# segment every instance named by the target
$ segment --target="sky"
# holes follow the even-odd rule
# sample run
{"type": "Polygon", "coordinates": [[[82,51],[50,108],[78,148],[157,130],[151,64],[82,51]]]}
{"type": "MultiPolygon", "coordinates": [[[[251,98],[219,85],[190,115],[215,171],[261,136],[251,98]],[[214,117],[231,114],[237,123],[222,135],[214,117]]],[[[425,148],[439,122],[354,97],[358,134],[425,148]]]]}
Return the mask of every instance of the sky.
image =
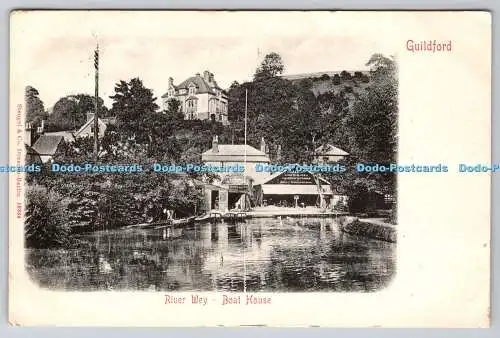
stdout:
{"type": "Polygon", "coordinates": [[[276,52],[282,56],[285,66],[285,74],[367,69],[365,64],[373,53],[380,52],[388,55],[392,53],[392,45],[370,35],[370,20],[361,31],[347,19],[332,12],[317,16],[304,16],[302,12],[278,13],[243,13],[169,12],[94,12],[61,12],[21,14],[14,18],[11,39],[13,56],[18,79],[23,79],[22,83],[37,88],[46,108],[53,106],[58,99],[67,95],[83,93],[94,95],[94,78],[93,51],[98,41],[100,50],[99,95],[103,98],[106,106],[111,107],[115,82],[139,77],[158,99],[166,92],[169,77],[173,77],[175,85],[195,74],[208,70],[214,73],[215,79],[222,88],[228,88],[233,81],[243,82],[251,80],[255,70],[267,53],[276,52]]]}

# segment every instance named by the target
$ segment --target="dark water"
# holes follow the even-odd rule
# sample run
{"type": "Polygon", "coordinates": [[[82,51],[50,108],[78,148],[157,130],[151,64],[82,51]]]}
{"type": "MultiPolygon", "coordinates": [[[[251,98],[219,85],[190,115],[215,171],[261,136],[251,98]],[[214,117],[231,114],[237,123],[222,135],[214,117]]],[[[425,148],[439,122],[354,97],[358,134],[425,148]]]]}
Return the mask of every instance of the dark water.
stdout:
{"type": "Polygon", "coordinates": [[[355,237],[342,233],[333,219],[309,219],[254,219],[241,223],[198,224],[190,228],[170,230],[158,229],[145,230],[123,229],[98,232],[79,237],[80,244],[73,250],[46,250],[32,249],[26,250],[26,267],[32,278],[40,285],[51,289],[89,291],[95,290],[214,291],[278,291],[283,292],[306,291],[376,291],[387,285],[395,274],[395,244],[359,237],[355,237]]]}

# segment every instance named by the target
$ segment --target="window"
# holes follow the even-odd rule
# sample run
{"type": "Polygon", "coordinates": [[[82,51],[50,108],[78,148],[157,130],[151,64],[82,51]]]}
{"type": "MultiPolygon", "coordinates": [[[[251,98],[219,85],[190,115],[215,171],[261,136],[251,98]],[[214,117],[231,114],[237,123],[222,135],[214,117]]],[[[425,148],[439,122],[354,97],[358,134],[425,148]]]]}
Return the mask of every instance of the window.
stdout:
{"type": "Polygon", "coordinates": [[[329,157],[328,156],[324,156],[323,158],[323,162],[328,162],[329,161],[329,157]]]}
{"type": "Polygon", "coordinates": [[[187,101],[186,102],[186,106],[188,110],[196,110],[197,104],[196,100],[189,100],[187,101]]]}
{"type": "Polygon", "coordinates": [[[170,97],[174,96],[174,89],[170,89],[168,93],[168,94],[170,97]]]}
{"type": "Polygon", "coordinates": [[[195,86],[190,86],[189,89],[189,95],[195,95],[196,91],[196,90],[195,86]]]}

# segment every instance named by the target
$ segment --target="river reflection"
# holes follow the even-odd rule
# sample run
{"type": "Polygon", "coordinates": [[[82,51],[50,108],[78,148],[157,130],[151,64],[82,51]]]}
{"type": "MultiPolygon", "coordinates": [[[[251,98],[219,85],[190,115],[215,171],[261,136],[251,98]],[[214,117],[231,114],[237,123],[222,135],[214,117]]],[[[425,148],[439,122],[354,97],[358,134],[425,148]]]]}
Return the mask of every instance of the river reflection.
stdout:
{"type": "Polygon", "coordinates": [[[153,229],[147,230],[123,229],[104,231],[80,236],[77,248],[70,250],[47,250],[27,249],[26,267],[32,278],[42,286],[54,289],[77,290],[141,290],[214,291],[218,290],[233,291],[373,291],[383,288],[395,274],[395,244],[359,237],[350,236],[341,232],[333,219],[267,219],[251,219],[238,224],[216,223],[198,224],[186,229],[153,229]]]}

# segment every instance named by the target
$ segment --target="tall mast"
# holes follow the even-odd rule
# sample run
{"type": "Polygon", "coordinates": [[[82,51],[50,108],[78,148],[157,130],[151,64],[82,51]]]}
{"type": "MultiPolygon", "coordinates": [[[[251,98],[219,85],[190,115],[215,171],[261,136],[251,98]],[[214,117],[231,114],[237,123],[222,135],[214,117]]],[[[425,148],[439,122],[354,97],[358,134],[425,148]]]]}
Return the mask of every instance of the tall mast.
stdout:
{"type": "Polygon", "coordinates": [[[94,54],[95,77],[95,102],[94,125],[94,154],[95,160],[97,163],[98,159],[99,142],[98,137],[98,126],[99,128],[98,121],[98,102],[99,92],[98,88],[99,76],[99,46],[98,43],[95,51],[94,54]]]}
{"type": "Polygon", "coordinates": [[[246,166],[247,156],[247,146],[246,148],[247,142],[247,97],[248,91],[246,88],[245,95],[245,109],[244,128],[244,142],[245,146],[244,153],[244,162],[246,166]]]}
{"type": "MultiPolygon", "coordinates": [[[[247,97],[248,91],[246,88],[245,93],[245,111],[244,130],[245,134],[244,139],[244,162],[245,170],[246,172],[247,152],[247,97]]],[[[245,236],[243,236],[243,234],[247,235],[246,234],[247,229],[246,228],[242,226],[242,230],[243,248],[242,247],[243,253],[243,265],[244,269],[243,282],[243,292],[246,293],[246,267],[245,246],[245,236]]],[[[246,209],[246,199],[247,197],[245,192],[244,199],[245,197],[244,203],[246,209]]],[[[246,176],[244,176],[245,180],[245,184],[246,182],[246,176]]]]}

